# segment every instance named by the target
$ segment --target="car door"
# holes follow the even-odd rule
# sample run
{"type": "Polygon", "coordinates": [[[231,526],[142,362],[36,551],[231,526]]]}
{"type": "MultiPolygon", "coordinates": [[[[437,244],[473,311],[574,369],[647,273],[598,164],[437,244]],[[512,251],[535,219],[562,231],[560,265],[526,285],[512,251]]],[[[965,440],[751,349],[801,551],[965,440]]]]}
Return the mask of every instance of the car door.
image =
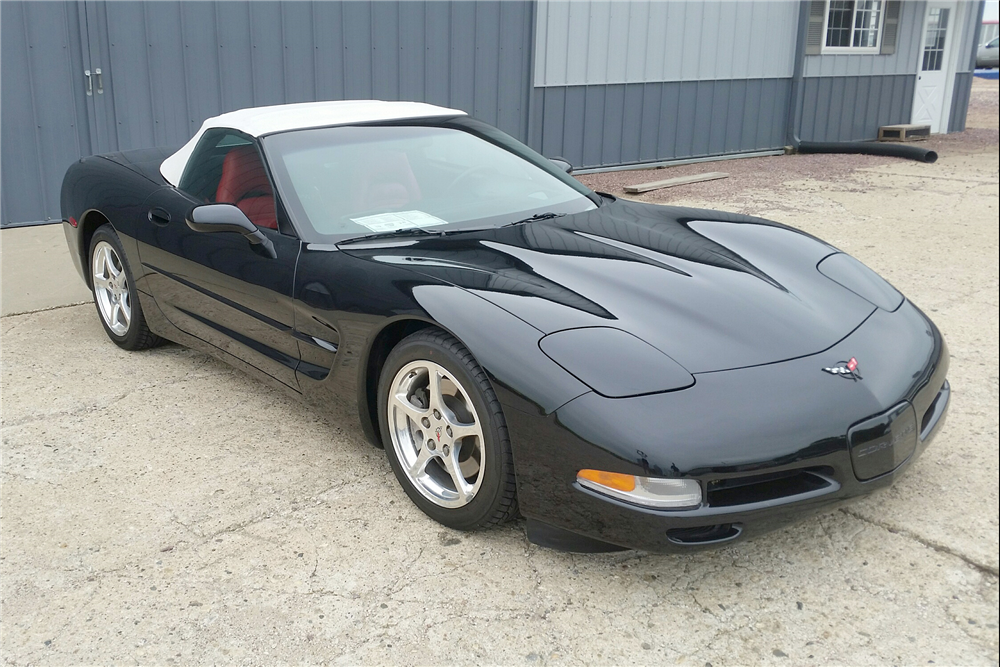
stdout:
{"type": "Polygon", "coordinates": [[[178,187],[163,187],[149,196],[143,207],[147,220],[142,221],[139,237],[141,260],[148,275],[148,287],[165,316],[179,329],[210,344],[298,391],[295,369],[300,355],[293,331],[292,287],[300,243],[289,228],[279,232],[276,202],[264,164],[254,140],[234,130],[207,131],[193,153],[178,187]],[[237,232],[196,232],[186,223],[195,207],[207,203],[230,203],[239,207],[274,245],[275,258],[237,232]]]}

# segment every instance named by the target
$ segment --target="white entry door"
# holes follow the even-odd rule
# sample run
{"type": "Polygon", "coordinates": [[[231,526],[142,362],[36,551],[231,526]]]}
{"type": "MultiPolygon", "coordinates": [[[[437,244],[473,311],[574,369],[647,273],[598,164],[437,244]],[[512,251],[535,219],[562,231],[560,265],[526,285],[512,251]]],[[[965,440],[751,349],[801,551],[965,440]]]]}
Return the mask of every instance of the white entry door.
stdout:
{"type": "Polygon", "coordinates": [[[911,122],[915,124],[930,124],[932,134],[948,130],[946,124],[950,109],[946,108],[950,55],[957,10],[955,2],[929,2],[926,7],[921,58],[916,84],[911,122]]]}

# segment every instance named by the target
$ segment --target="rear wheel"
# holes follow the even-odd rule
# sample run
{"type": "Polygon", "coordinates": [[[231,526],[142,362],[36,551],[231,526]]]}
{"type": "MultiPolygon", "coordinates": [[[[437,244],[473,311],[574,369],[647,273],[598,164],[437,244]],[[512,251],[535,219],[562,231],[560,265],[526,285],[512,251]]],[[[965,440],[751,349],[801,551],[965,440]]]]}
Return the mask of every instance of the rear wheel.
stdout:
{"type": "Polygon", "coordinates": [[[111,226],[106,224],[98,229],[92,237],[90,252],[90,275],[95,304],[102,323],[109,338],[123,349],[136,350],[149,348],[159,344],[162,340],[149,330],[144,319],[131,272],[119,239],[111,226]]]}
{"type": "Polygon", "coordinates": [[[465,347],[450,334],[434,329],[421,331],[406,338],[391,352],[384,365],[379,384],[379,421],[386,452],[396,477],[413,502],[428,515],[444,525],[461,530],[470,530],[503,522],[517,515],[515,482],[510,445],[502,410],[485,373],[465,347]]]}

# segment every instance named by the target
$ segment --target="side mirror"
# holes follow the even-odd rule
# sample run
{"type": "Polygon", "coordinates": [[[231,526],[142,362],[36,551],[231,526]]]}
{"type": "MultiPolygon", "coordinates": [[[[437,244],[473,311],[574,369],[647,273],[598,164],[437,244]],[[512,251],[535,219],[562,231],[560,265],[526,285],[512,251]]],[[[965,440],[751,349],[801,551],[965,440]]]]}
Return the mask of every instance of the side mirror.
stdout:
{"type": "Polygon", "coordinates": [[[249,219],[237,206],[230,204],[208,204],[196,207],[191,212],[187,224],[193,231],[207,233],[232,232],[241,234],[257,249],[267,256],[273,259],[277,257],[273,243],[249,219]]]}
{"type": "Polygon", "coordinates": [[[549,159],[553,164],[563,171],[568,174],[572,172],[574,168],[572,164],[564,158],[556,156],[549,159]]]}

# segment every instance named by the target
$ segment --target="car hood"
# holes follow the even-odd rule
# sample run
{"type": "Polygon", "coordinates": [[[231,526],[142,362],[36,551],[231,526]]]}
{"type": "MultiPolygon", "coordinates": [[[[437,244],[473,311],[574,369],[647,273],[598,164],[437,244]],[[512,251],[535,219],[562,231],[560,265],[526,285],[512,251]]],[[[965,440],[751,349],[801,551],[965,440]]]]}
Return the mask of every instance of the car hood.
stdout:
{"type": "Polygon", "coordinates": [[[504,228],[435,237],[346,245],[341,249],[354,256],[376,262],[406,266],[423,275],[468,289],[546,333],[574,328],[600,326],[622,329],[664,352],[694,374],[772,363],[826,350],[853,331],[874,311],[876,306],[821,274],[816,265],[836,249],[798,230],[765,220],[715,211],[648,205],[618,200],[588,212],[504,228]]]}

